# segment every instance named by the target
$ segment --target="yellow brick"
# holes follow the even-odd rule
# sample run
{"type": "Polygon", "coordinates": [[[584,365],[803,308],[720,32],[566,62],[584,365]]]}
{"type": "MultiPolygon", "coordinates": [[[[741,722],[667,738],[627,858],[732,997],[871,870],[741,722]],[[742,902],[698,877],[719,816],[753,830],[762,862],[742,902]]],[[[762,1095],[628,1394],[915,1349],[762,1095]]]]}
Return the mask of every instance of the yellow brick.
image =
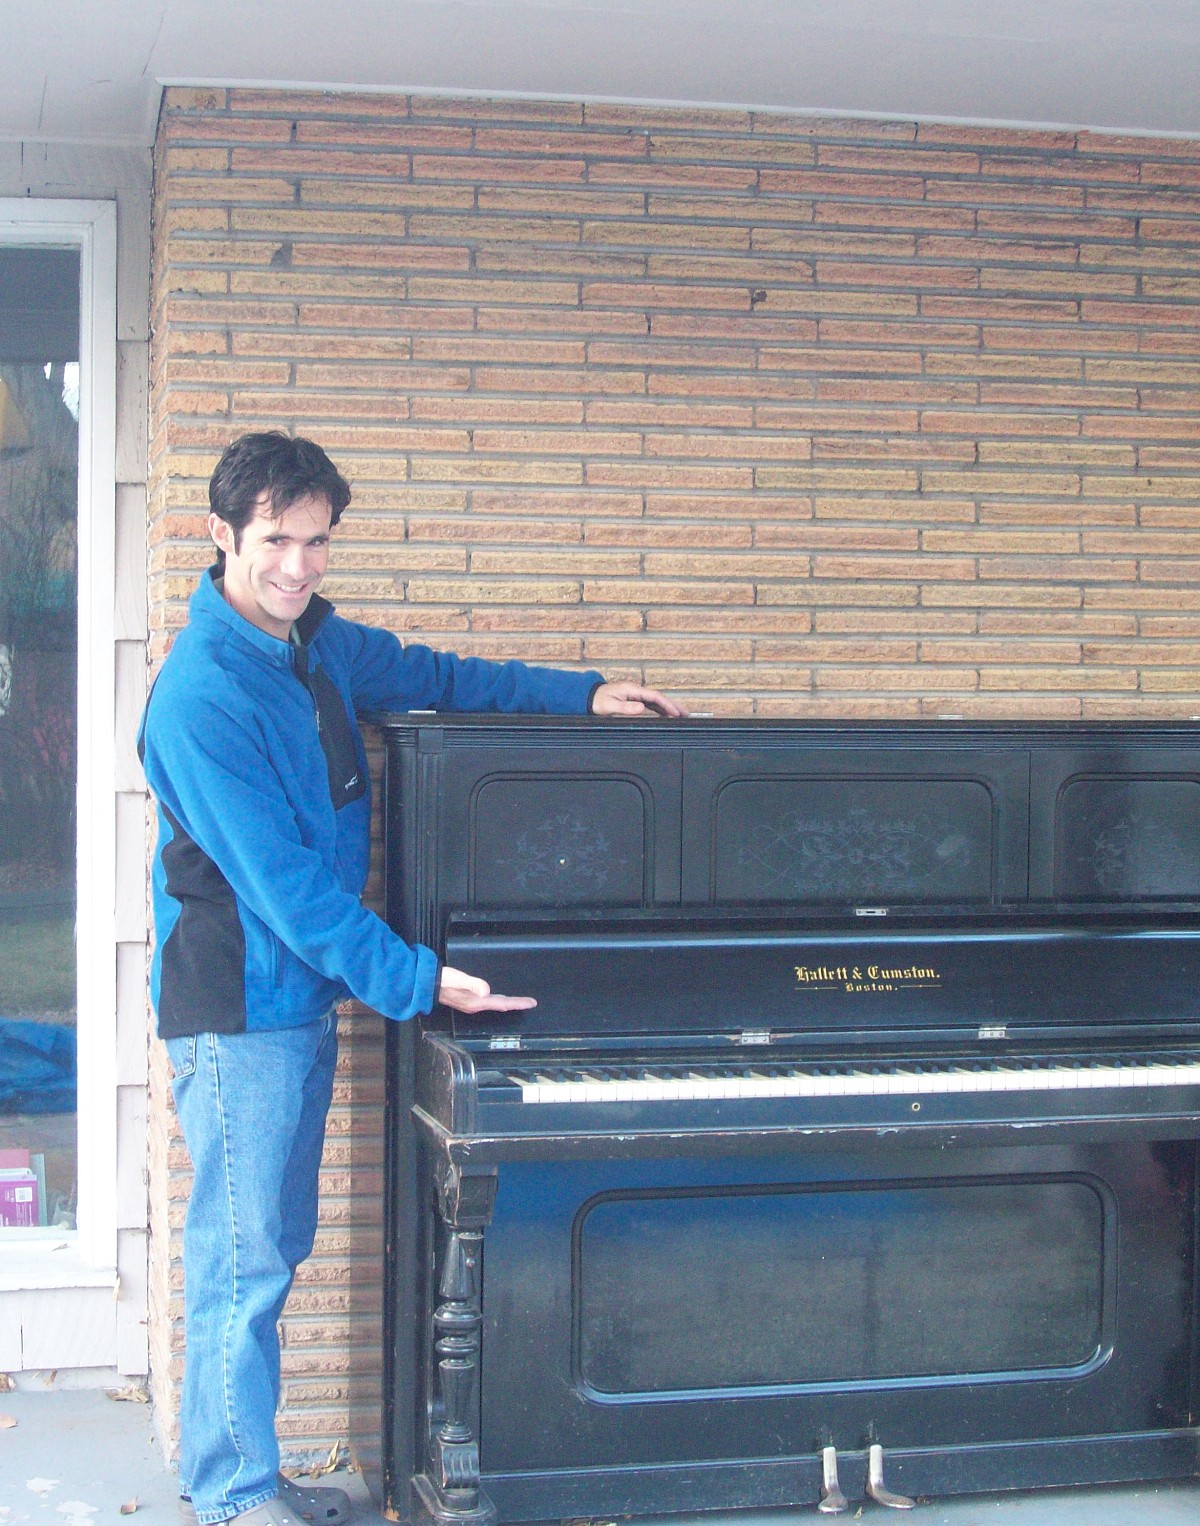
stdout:
{"type": "Polygon", "coordinates": [[[607,635],[587,639],[584,643],[584,660],[601,666],[610,662],[649,661],[748,663],[753,655],[753,643],[748,639],[736,640],[691,636],[677,638],[621,635],[607,635]]]}
{"type": "Polygon", "coordinates": [[[951,583],[931,584],[922,588],[922,603],[934,606],[997,608],[1008,610],[1016,608],[1040,609],[1077,609],[1082,605],[1083,598],[1080,588],[1067,583],[1055,584],[1049,582],[1022,584],[1017,582],[956,585],[951,583]]]}
{"type": "Polygon", "coordinates": [[[472,578],[458,581],[443,579],[417,578],[407,583],[407,597],[411,602],[457,604],[526,603],[534,605],[541,603],[577,604],[581,596],[580,583],[573,580],[543,580],[531,581],[472,578]]]}
{"type": "Polygon", "coordinates": [[[752,484],[752,468],[739,466],[714,466],[625,461],[612,462],[590,461],[585,466],[586,481],[591,485],[613,487],[663,488],[678,491],[684,489],[748,489],[752,484]]]}
{"type": "MultiPolygon", "coordinates": [[[[1136,636],[1139,623],[1134,615],[1108,615],[1077,611],[1059,613],[1039,609],[1031,613],[983,610],[979,616],[979,630],[984,635],[1014,635],[1037,636],[1059,635],[1079,637],[1101,635],[1112,636],[1136,636]]],[[[1156,633],[1149,628],[1152,620],[1142,620],[1142,631],[1149,636],[1156,633]]]]}
{"type": "Polygon", "coordinates": [[[1084,495],[1101,497],[1112,496],[1135,499],[1153,498],[1173,498],[1194,502],[1200,493],[1200,476],[1177,476],[1164,473],[1151,475],[1145,474],[1113,477],[1085,474],[1082,482],[1084,495]]]}
{"type": "Polygon", "coordinates": [[[971,558],[929,555],[911,556],[873,556],[865,554],[857,556],[817,555],[813,560],[813,576],[819,578],[875,580],[968,581],[975,578],[975,562],[971,558]]]}
{"type": "Polygon", "coordinates": [[[301,200],[304,205],[345,208],[344,220],[334,231],[363,231],[356,228],[350,215],[353,208],[382,207],[397,215],[415,210],[470,208],[474,201],[469,188],[411,184],[389,178],[382,182],[346,180],[314,177],[301,183],[301,200]]]}
{"type": "Polygon", "coordinates": [[[235,207],[230,214],[230,225],[236,231],[278,234],[298,233],[307,237],[320,233],[329,233],[345,238],[353,235],[402,237],[406,230],[406,219],[403,213],[348,210],[323,212],[308,208],[269,207],[252,209],[235,207]]]}
{"type": "Polygon", "coordinates": [[[639,455],[642,450],[642,436],[631,432],[569,430],[497,429],[477,428],[471,432],[475,451],[545,455],[639,455]]]}
{"type": "Polygon", "coordinates": [[[645,197],[638,193],[621,194],[608,190],[594,191],[567,186],[557,186],[552,189],[517,186],[481,185],[471,203],[484,212],[505,211],[537,214],[545,212],[582,217],[591,214],[601,214],[608,218],[639,216],[645,211],[645,197]]]}
{"type": "Polygon", "coordinates": [[[1006,552],[1045,556],[1078,554],[1081,549],[1081,539],[1078,533],[1054,532],[1023,529],[1009,531],[978,528],[966,530],[922,530],[921,535],[921,549],[932,552],[981,554],[991,552],[1006,552]]]}
{"type": "Polygon", "coordinates": [[[1081,583],[1099,581],[1130,581],[1136,576],[1137,564],[1131,559],[1072,556],[1047,557],[1031,556],[1026,558],[1010,557],[980,557],[979,576],[985,579],[1004,579],[1061,580],[1081,583]]]}
{"type": "Polygon", "coordinates": [[[532,608],[494,608],[473,611],[472,624],[474,631],[540,631],[579,632],[593,636],[596,632],[639,631],[643,628],[640,611],[625,609],[602,609],[594,605],[573,607],[564,605],[557,605],[550,609],[532,608]]]}
{"type": "Polygon", "coordinates": [[[394,275],[377,275],[325,274],[306,271],[272,269],[259,271],[233,270],[230,275],[230,289],[232,293],[259,296],[358,298],[376,297],[394,300],[403,298],[403,279],[394,275]]]}
{"type": "Polygon", "coordinates": [[[213,113],[227,110],[229,103],[229,91],[220,88],[205,87],[171,86],[164,91],[162,109],[166,115],[178,115],[190,113],[213,113]]]}
{"type": "Polygon", "coordinates": [[[578,493],[558,493],[541,489],[514,491],[477,488],[472,495],[472,507],[479,514],[553,515],[560,514],[580,514],[586,510],[599,515],[636,515],[641,513],[640,497],[626,494],[578,493]]]}
{"type": "Polygon", "coordinates": [[[858,668],[833,667],[817,670],[815,676],[816,687],[823,689],[870,690],[878,691],[893,690],[899,692],[933,690],[947,691],[958,690],[970,691],[979,687],[979,675],[973,668],[942,668],[919,666],[858,668]]]}
{"type": "Polygon", "coordinates": [[[580,157],[555,158],[532,156],[528,158],[471,155],[441,156],[417,153],[413,158],[413,175],[416,180],[443,181],[465,181],[486,184],[505,181],[521,183],[563,184],[582,183],[586,174],[586,165],[580,157]]]}
{"type": "Polygon", "coordinates": [[[432,117],[440,121],[458,119],[474,122],[518,122],[579,124],[584,120],[584,106],[575,102],[520,99],[508,100],[467,97],[422,96],[415,93],[411,98],[410,106],[412,118],[432,117]]]}
{"type": "Polygon", "coordinates": [[[746,581],[713,583],[696,580],[677,582],[655,579],[584,582],[584,602],[602,604],[692,604],[703,605],[754,604],[754,584],[746,581]]]}
{"type": "Polygon", "coordinates": [[[918,643],[914,640],[893,640],[877,635],[865,640],[827,638],[784,641],[761,639],[754,644],[757,661],[768,662],[795,661],[799,659],[812,664],[847,663],[911,663],[917,660],[918,643]]]}
{"type": "Polygon", "coordinates": [[[806,609],[767,608],[756,606],[751,608],[702,609],[665,607],[648,609],[645,615],[645,629],[683,632],[706,636],[729,632],[745,633],[750,636],[773,634],[803,635],[812,628],[812,614],[806,609]]]}
{"type": "Polygon", "coordinates": [[[740,461],[807,461],[812,455],[812,445],[806,435],[771,435],[755,431],[744,433],[677,434],[669,432],[651,432],[646,435],[644,448],[647,456],[700,459],[719,458],[740,461]]]}
{"type": "Polygon", "coordinates": [[[684,524],[633,522],[620,521],[615,523],[598,522],[589,519],[581,530],[587,545],[634,546],[644,548],[681,547],[695,549],[728,548],[748,548],[751,544],[755,534],[749,525],[688,522],[684,524]]]}
{"type": "Polygon", "coordinates": [[[602,576],[626,577],[637,576],[640,571],[640,556],[636,553],[590,550],[575,546],[568,550],[501,550],[473,548],[470,554],[470,571],[479,574],[504,574],[602,576]]]}
{"type": "Polygon", "coordinates": [[[583,464],[567,461],[554,462],[540,461],[527,462],[494,458],[438,457],[417,456],[412,459],[411,472],[413,480],[473,483],[521,483],[555,485],[581,483],[584,479],[583,464]]]}
{"type": "Polygon", "coordinates": [[[1131,690],[1137,687],[1138,675],[1118,668],[1091,668],[1081,666],[1064,668],[1012,668],[984,669],[980,674],[980,688],[994,690],[1131,690]]]}
{"type": "Polygon", "coordinates": [[[983,470],[967,472],[947,472],[932,470],[922,473],[922,489],[929,493],[950,492],[960,494],[969,490],[982,495],[1039,495],[1044,496],[1078,494],[1081,489],[1081,480],[1078,474],[1066,472],[1006,472],[983,470]]]}
{"type": "Polygon", "coordinates": [[[1080,643],[1068,640],[1050,641],[1018,641],[1010,638],[1002,641],[979,639],[969,641],[923,640],[921,644],[921,658],[922,662],[1013,666],[1017,664],[1055,664],[1078,663],[1084,658],[1080,643]]]}
{"type": "Polygon", "coordinates": [[[789,576],[808,576],[808,558],[789,550],[785,552],[756,552],[723,554],[712,552],[647,552],[644,557],[646,576],[674,578],[688,577],[715,578],[726,576],[737,578],[765,578],[789,576]]]}
{"type": "MultiPolygon", "coordinates": [[[[890,471],[883,469],[842,469],[830,467],[764,467],[757,468],[755,475],[756,485],[763,488],[795,489],[801,491],[830,491],[838,493],[861,491],[868,494],[916,492],[920,484],[918,473],[910,471],[890,471]]],[[[958,487],[962,491],[962,480],[958,478],[958,487]]]]}

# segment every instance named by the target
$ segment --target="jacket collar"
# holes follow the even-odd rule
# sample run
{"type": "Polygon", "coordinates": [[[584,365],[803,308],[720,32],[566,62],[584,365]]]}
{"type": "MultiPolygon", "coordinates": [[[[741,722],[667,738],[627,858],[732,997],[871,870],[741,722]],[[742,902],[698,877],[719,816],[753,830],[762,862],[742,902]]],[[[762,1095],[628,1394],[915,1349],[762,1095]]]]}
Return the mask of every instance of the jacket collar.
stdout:
{"type": "MultiPolygon", "coordinates": [[[[225,599],[217,584],[222,572],[220,564],[214,564],[204,572],[192,596],[189,607],[191,618],[215,619],[229,630],[237,639],[253,648],[265,658],[279,665],[291,667],[293,662],[293,648],[291,643],[281,641],[256,627],[239,614],[225,599]]],[[[307,645],[334,610],[334,606],[318,594],[314,594],[300,619],[296,623],[296,631],[302,643],[307,645]]]]}

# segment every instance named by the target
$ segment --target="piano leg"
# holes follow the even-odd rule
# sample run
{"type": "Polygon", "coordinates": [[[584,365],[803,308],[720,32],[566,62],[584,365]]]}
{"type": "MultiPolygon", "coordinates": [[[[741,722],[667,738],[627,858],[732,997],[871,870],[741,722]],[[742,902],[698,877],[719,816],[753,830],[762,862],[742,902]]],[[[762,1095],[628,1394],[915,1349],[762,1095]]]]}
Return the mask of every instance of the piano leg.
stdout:
{"type": "Polygon", "coordinates": [[[496,1174],[466,1175],[447,1162],[438,1175],[438,1202],[443,1238],[431,1335],[441,1418],[428,1431],[425,1472],[413,1481],[424,1512],[441,1526],[494,1526],[496,1509],[480,1488],[478,1375],[480,1362],[482,1318],[480,1268],[484,1226],[491,1218],[496,1186],[496,1174]]]}
{"type": "Polygon", "coordinates": [[[912,1509],[916,1504],[912,1498],[893,1492],[886,1487],[883,1476],[883,1447],[878,1443],[873,1443],[869,1446],[868,1457],[868,1477],[866,1487],[867,1495],[881,1505],[898,1509],[912,1509]]]}

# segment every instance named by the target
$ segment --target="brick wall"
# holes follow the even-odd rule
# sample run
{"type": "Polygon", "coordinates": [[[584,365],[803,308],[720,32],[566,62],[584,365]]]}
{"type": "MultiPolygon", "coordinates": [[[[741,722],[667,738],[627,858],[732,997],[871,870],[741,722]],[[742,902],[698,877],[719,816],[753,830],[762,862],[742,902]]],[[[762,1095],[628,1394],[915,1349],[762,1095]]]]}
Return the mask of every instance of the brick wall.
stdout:
{"type": "MultiPolygon", "coordinates": [[[[769,715],[1174,716],[1199,713],[1200,557],[1200,142],[588,105],[173,89],[166,96],[157,152],[150,519],[152,648],[161,657],[206,553],[205,483],[221,446],[244,429],[281,426],[322,440],[356,486],[326,588],[345,614],[465,651],[595,667],[668,687],[702,710],[769,715]]],[[[321,1246],[287,1317],[286,1434],[327,1445],[344,1433],[344,1376],[354,1324],[344,1223],[355,1190],[338,1153],[345,1132],[371,1133],[370,1105],[335,1117],[321,1246]]],[[[160,1267],[178,1249],[160,1234],[160,1267]]]]}

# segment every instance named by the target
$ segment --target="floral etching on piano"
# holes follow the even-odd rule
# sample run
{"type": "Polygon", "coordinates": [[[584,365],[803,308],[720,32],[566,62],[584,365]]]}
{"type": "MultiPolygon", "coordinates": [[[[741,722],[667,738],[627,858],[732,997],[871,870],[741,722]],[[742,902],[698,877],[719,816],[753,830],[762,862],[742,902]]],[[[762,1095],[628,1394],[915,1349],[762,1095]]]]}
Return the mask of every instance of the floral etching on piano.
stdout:
{"type": "Polygon", "coordinates": [[[758,892],[779,900],[796,896],[808,900],[885,893],[911,893],[915,886],[950,885],[973,863],[969,836],[924,814],[906,818],[877,816],[858,806],[837,817],[813,817],[795,812],[753,828],[739,854],[740,867],[753,873],[758,892]]]}
{"type": "Polygon", "coordinates": [[[1195,893],[1197,874],[1195,853],[1186,851],[1176,833],[1154,818],[1138,813],[1130,813],[1097,834],[1091,845],[1090,863],[1080,864],[1084,878],[1093,878],[1097,888],[1109,895],[1134,896],[1195,893]]]}
{"type": "Polygon", "coordinates": [[[524,894],[540,901],[576,899],[589,893],[600,895],[612,877],[626,867],[627,859],[615,851],[613,842],[604,830],[570,812],[563,812],[547,818],[535,827],[520,833],[512,842],[512,852],[498,860],[499,866],[510,874],[514,883],[524,894]]]}

